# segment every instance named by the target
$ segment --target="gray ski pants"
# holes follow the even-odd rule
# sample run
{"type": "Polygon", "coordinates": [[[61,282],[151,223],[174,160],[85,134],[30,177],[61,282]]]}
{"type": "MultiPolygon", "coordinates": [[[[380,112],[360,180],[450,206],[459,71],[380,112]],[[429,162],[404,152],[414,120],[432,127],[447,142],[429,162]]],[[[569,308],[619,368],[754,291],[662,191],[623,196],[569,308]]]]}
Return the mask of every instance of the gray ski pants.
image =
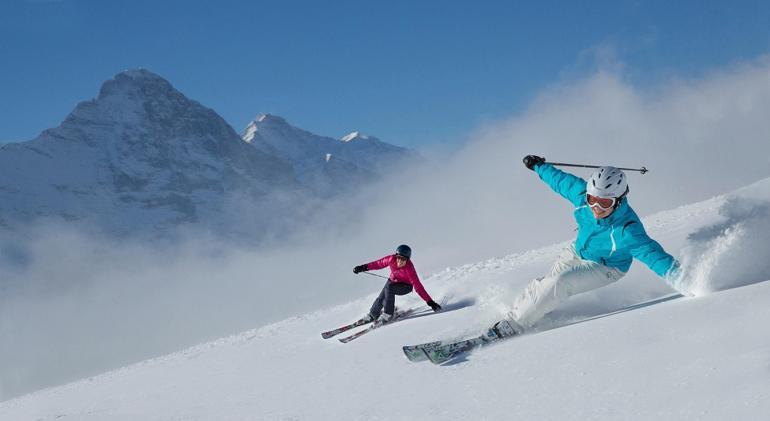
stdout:
{"type": "Polygon", "coordinates": [[[374,302],[370,310],[370,314],[375,317],[378,317],[382,311],[384,305],[384,311],[386,314],[393,315],[395,310],[395,295],[405,295],[410,293],[413,289],[411,284],[399,282],[392,282],[388,280],[377,298],[374,302]]]}

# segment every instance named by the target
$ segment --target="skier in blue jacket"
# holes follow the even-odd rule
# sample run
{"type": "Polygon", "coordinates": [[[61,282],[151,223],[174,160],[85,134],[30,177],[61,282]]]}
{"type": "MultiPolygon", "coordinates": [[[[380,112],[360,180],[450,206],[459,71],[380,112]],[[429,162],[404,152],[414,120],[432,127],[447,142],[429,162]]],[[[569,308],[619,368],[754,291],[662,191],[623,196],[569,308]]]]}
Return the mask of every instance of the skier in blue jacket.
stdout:
{"type": "Polygon", "coordinates": [[[647,235],[640,219],[629,205],[626,197],[629,191],[626,175],[621,170],[610,166],[600,167],[591,175],[588,181],[558,169],[538,156],[528,155],[523,160],[526,167],[536,172],[545,183],[575,206],[574,216],[578,225],[577,239],[563,251],[548,274],[531,282],[516,299],[508,318],[517,334],[528,328],[571,296],[605,286],[622,278],[630,268],[633,258],[637,258],[675,287],[680,277],[679,262],[647,235]]]}

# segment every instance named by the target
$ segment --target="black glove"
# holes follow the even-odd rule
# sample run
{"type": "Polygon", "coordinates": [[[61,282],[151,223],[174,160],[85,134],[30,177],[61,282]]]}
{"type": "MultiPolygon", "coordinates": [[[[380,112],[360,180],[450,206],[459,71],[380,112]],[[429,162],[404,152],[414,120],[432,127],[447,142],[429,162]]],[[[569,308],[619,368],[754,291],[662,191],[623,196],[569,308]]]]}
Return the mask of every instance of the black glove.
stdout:
{"type": "Polygon", "coordinates": [[[534,170],[536,166],[545,162],[545,158],[533,155],[527,155],[527,156],[523,158],[523,162],[526,167],[531,170],[534,170]]]}
{"type": "Polygon", "coordinates": [[[366,264],[362,264],[364,265],[359,265],[354,267],[353,272],[354,274],[358,274],[360,272],[364,272],[369,270],[366,264]]]}
{"type": "Polygon", "coordinates": [[[431,307],[431,309],[435,312],[437,312],[441,310],[441,306],[437,303],[434,301],[432,300],[427,302],[427,305],[431,307]]]}

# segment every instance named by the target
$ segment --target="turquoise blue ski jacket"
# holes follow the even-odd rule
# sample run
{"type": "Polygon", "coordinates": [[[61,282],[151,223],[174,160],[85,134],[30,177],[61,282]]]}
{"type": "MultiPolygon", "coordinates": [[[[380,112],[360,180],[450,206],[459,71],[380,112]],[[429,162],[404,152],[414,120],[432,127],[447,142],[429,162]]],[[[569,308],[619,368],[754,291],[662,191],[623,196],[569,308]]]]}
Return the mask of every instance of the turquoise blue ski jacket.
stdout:
{"type": "Polygon", "coordinates": [[[657,274],[665,279],[670,272],[680,267],[675,258],[664,251],[660,244],[648,236],[639,218],[625,199],[608,217],[596,220],[586,200],[586,181],[574,175],[562,171],[547,163],[543,163],[535,167],[536,174],[556,192],[571,202],[575,207],[573,214],[578,225],[578,233],[575,243],[576,250],[581,258],[616,268],[624,272],[628,271],[634,257],[641,261],[657,274]]]}

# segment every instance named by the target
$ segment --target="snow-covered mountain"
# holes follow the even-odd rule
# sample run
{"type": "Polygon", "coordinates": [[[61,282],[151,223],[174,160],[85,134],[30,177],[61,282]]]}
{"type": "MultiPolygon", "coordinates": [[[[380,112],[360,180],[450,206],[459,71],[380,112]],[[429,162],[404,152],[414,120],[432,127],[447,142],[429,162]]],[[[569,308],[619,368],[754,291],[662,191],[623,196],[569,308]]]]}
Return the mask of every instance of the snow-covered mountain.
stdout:
{"type": "Polygon", "coordinates": [[[37,217],[58,217],[73,221],[86,221],[122,234],[143,227],[160,228],[215,218],[225,205],[237,195],[257,200],[277,190],[299,192],[301,187],[294,178],[290,163],[246,145],[229,125],[213,111],[186,97],[160,77],[146,70],[133,70],[120,73],[103,84],[97,98],[80,103],[59,127],[44,131],[38,138],[27,142],[3,145],[0,149],[0,206],[4,224],[29,221],[37,217]]]}
{"type": "MultiPolygon", "coordinates": [[[[577,296],[539,324],[540,333],[516,338],[474,353],[448,367],[407,361],[401,353],[401,345],[474,335],[502,315],[516,292],[534,277],[544,273],[566,243],[440,271],[424,278],[426,289],[445,306],[441,314],[427,313],[387,326],[347,344],[321,339],[319,332],[358,318],[366,311],[375,294],[336,307],[324,309],[77,382],[0,403],[0,419],[24,421],[64,419],[91,420],[277,420],[410,420],[414,419],[465,420],[540,419],[547,420],[686,420],[764,419],[770,408],[770,381],[766,373],[770,340],[761,327],[770,322],[770,281],[767,240],[770,235],[770,178],[733,193],[644,218],[648,232],[681,258],[689,271],[688,286],[698,297],[670,299],[673,290],[637,261],[627,276],[611,286],[577,296]]],[[[398,298],[398,306],[428,308],[414,294],[398,298]]]]}
{"type": "Polygon", "coordinates": [[[388,176],[390,171],[397,171],[401,166],[420,162],[420,156],[414,151],[385,143],[374,137],[364,135],[356,131],[338,139],[317,135],[293,126],[280,117],[268,114],[261,114],[247,126],[242,136],[245,141],[261,151],[278,156],[294,164],[295,175],[301,182],[326,195],[334,195],[340,190],[354,189],[379,178],[388,176]]]}
{"type": "Polygon", "coordinates": [[[97,98],[80,103],[59,127],[47,130],[34,140],[0,146],[0,226],[16,227],[39,218],[50,218],[79,223],[120,234],[148,231],[159,232],[190,223],[220,233],[247,231],[248,235],[258,234],[269,226],[290,225],[294,215],[309,206],[297,206],[330,197],[378,178],[381,173],[373,163],[411,156],[413,152],[371,139],[342,142],[314,135],[289,126],[279,117],[263,116],[249,126],[252,133],[246,142],[214,111],[188,98],[157,74],[141,69],[122,72],[103,84],[97,98]]]}

